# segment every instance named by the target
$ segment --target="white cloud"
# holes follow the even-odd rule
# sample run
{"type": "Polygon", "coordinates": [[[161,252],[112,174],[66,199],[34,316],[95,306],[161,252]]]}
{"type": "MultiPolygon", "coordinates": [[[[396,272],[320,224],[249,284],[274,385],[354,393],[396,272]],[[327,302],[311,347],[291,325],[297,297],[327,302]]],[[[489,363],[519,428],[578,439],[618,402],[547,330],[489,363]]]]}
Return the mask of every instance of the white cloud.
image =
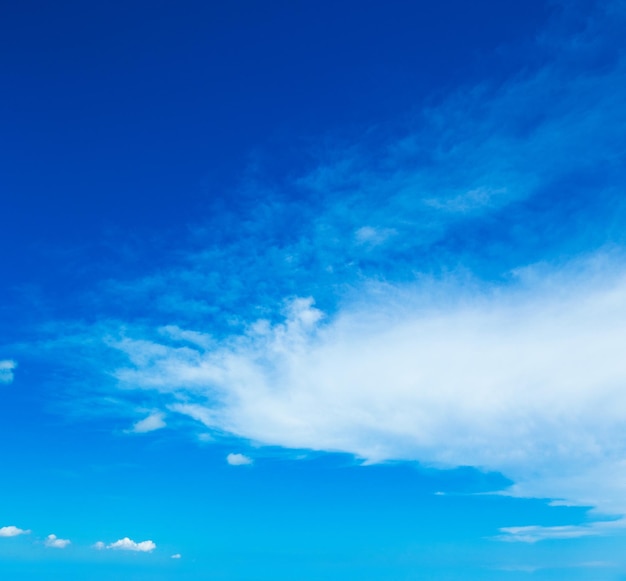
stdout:
{"type": "Polygon", "coordinates": [[[106,548],[107,549],[128,551],[141,552],[151,552],[156,548],[156,544],[150,540],[136,542],[127,537],[125,537],[117,541],[106,546],[101,542],[96,543],[95,548],[100,549],[106,548]]]}
{"type": "Polygon", "coordinates": [[[12,382],[14,378],[14,370],[17,366],[16,362],[12,360],[0,360],[0,384],[8,384],[12,382]]]}
{"type": "Polygon", "coordinates": [[[45,547],[63,549],[67,547],[72,542],[67,539],[61,539],[53,534],[49,534],[44,543],[45,547]]]}
{"type": "Polygon", "coordinates": [[[549,569],[553,570],[566,569],[597,568],[609,568],[618,566],[616,563],[607,561],[589,561],[587,562],[560,564],[556,564],[548,566],[544,565],[515,565],[496,567],[496,569],[501,571],[533,573],[544,570],[549,569]]]}
{"type": "Polygon", "coordinates": [[[506,527],[499,529],[502,534],[495,538],[502,541],[513,542],[534,543],[539,541],[548,540],[568,539],[592,536],[606,535],[613,531],[626,528],[626,518],[612,521],[597,521],[582,525],[544,526],[537,525],[513,527],[506,527]]]}
{"type": "Polygon", "coordinates": [[[105,543],[101,541],[97,541],[92,547],[97,550],[102,550],[106,549],[106,547],[105,543]]]}
{"type": "Polygon", "coordinates": [[[161,412],[154,412],[145,418],[135,423],[130,431],[134,433],[145,433],[161,429],[167,426],[164,420],[164,414],[161,412]]]}
{"type": "Polygon", "coordinates": [[[253,463],[253,460],[249,457],[245,455],[238,453],[229,453],[226,458],[227,463],[234,466],[249,465],[253,463]]]}
{"type": "Polygon", "coordinates": [[[176,554],[171,555],[171,558],[174,559],[181,559],[181,554],[178,553],[176,554]]]}
{"type": "Polygon", "coordinates": [[[21,529],[15,526],[5,526],[0,528],[0,537],[12,537],[26,534],[30,534],[30,530],[21,529]]]}
{"type": "MultiPolygon", "coordinates": [[[[282,324],[260,319],[241,334],[218,340],[210,334],[161,324],[177,312],[187,321],[193,313],[235,312],[241,317],[301,288],[304,295],[343,286],[357,289],[356,280],[405,280],[414,269],[446,271],[459,264],[505,278],[511,268],[539,256],[545,239],[548,257],[605,243],[623,220],[619,177],[600,179],[590,191],[603,202],[591,211],[614,209],[616,221],[587,220],[584,187],[581,201],[574,183],[590,169],[616,171],[615,144],[623,144],[625,58],[617,54],[613,65],[587,71],[580,54],[603,38],[591,21],[586,32],[559,43],[555,61],[501,85],[465,88],[441,105],[425,112],[421,130],[388,147],[379,165],[372,165],[370,152],[351,148],[298,182],[316,194],[314,207],[303,206],[303,229],[296,230],[282,253],[274,243],[264,254],[263,245],[283,231],[285,222],[272,210],[267,221],[250,214],[249,231],[232,246],[188,254],[185,264],[117,288],[121,296],[158,296],[156,339],[141,329],[111,346],[127,353],[131,364],[116,373],[122,387],[152,390],[174,411],[189,416],[209,428],[268,445],[348,452],[369,461],[414,460],[436,466],[470,465],[503,473],[515,482],[509,494],[556,499],[559,503],[589,505],[614,514],[626,514],[626,370],[622,348],[626,343],[626,282],[624,264],[617,260],[595,271],[575,265],[568,274],[530,269],[498,288],[479,289],[473,281],[425,282],[412,289],[380,285],[351,304],[342,294],[339,311],[324,318],[309,299],[294,300],[282,324]],[[345,247],[373,255],[394,245],[399,250],[370,269],[345,247]],[[495,237],[475,235],[465,244],[466,225],[493,233],[495,237]],[[216,282],[205,274],[208,262],[221,264],[216,282]],[[371,248],[393,234],[393,244],[371,248]],[[253,289],[264,287],[260,306],[253,289]],[[519,214],[522,205],[536,208],[533,212],[519,214]],[[560,99],[545,100],[551,88],[560,99]],[[572,243],[555,245],[552,237],[572,243]],[[563,207],[561,198],[577,202],[563,207]],[[552,198],[547,192],[565,190],[552,198]]],[[[593,527],[538,528],[510,527],[502,535],[528,539],[596,534],[593,527]]]]}
{"type": "Polygon", "coordinates": [[[502,472],[516,483],[509,492],[514,495],[560,499],[618,514],[626,513],[626,416],[626,368],[623,363],[623,346],[626,342],[626,278],[620,263],[575,264],[568,272],[548,272],[539,268],[518,273],[518,282],[503,288],[479,288],[469,281],[424,282],[420,288],[379,287],[376,301],[368,298],[325,319],[309,300],[300,299],[289,308],[283,324],[255,323],[245,334],[227,339],[213,349],[205,350],[127,338],[116,344],[136,364],[117,371],[120,384],[171,393],[180,400],[169,409],[189,416],[209,427],[264,444],[293,448],[349,452],[369,461],[414,460],[436,466],[469,465],[502,472]]]}
{"type": "Polygon", "coordinates": [[[363,226],[355,231],[355,239],[358,244],[368,244],[372,246],[376,246],[385,242],[390,237],[397,233],[394,229],[386,228],[376,228],[369,226],[363,226]]]}

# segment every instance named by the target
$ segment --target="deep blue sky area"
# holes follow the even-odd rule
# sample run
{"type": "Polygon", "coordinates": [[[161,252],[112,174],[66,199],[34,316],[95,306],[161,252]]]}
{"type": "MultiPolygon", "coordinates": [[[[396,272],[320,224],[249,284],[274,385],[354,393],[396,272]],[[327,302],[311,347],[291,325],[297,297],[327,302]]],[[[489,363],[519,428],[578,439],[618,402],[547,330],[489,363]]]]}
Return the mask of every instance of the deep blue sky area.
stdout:
{"type": "Polygon", "coordinates": [[[46,2],[25,0],[0,7],[0,579],[113,581],[530,580],[616,581],[625,579],[626,405],[622,347],[626,338],[626,46],[624,1],[320,1],[46,2]]]}
{"type": "MultiPolygon", "coordinates": [[[[284,161],[273,159],[272,146],[297,165],[306,163],[312,140],[365,131],[371,126],[401,119],[425,102],[440,99],[445,91],[486,71],[505,76],[513,67],[500,52],[509,44],[531,42],[551,9],[544,3],[446,2],[297,2],[73,3],[18,2],[3,8],[1,43],[3,152],[2,187],[12,203],[4,209],[3,245],[15,242],[45,268],[55,262],[50,256],[41,259],[42,245],[80,246],[119,228],[147,237],[154,230],[180,229],[197,218],[217,197],[229,205],[236,186],[259,157],[280,176],[295,171],[284,161]]],[[[21,267],[9,252],[5,259],[28,282],[42,270],[21,267]]],[[[519,53],[512,62],[519,67],[519,53]]]]}
{"type": "Polygon", "coordinates": [[[58,311],[70,296],[72,311],[80,299],[71,290],[93,284],[94,278],[125,276],[162,265],[163,255],[178,250],[192,227],[201,227],[227,207],[235,213],[234,223],[222,224],[220,236],[237,236],[238,214],[259,196],[243,187],[251,178],[280,183],[313,165],[328,146],[361,140],[369,131],[396,132],[426,104],[436,104],[454,87],[480,79],[488,72],[490,82],[498,83],[524,66],[526,49],[555,8],[543,2],[508,5],[483,0],[476,2],[288,2],[108,3],[104,4],[20,2],[4,7],[1,28],[2,121],[4,143],[0,179],[4,199],[1,254],[9,284],[2,289],[5,302],[26,300],[42,309],[58,311]]]}

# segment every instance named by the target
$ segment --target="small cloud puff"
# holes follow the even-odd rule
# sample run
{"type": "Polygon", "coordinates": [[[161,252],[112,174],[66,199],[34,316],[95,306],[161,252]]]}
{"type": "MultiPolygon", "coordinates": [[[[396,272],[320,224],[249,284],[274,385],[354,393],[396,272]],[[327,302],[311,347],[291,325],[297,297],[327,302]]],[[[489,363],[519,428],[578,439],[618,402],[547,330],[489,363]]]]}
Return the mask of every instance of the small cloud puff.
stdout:
{"type": "Polygon", "coordinates": [[[6,526],[0,528],[0,537],[12,537],[26,534],[30,534],[31,530],[26,530],[13,526],[6,526]]]}
{"type": "Polygon", "coordinates": [[[227,455],[226,460],[228,464],[233,466],[250,465],[253,463],[253,460],[249,457],[245,455],[237,453],[231,453],[227,455]]]}
{"type": "Polygon", "coordinates": [[[44,543],[45,546],[51,548],[63,549],[67,547],[72,542],[67,539],[61,539],[53,534],[49,534],[44,543]]]}
{"type": "Polygon", "coordinates": [[[93,546],[94,549],[101,550],[107,549],[140,552],[151,552],[156,548],[156,544],[150,540],[140,542],[136,542],[127,537],[125,537],[115,542],[107,545],[101,541],[96,542],[93,546]]]}
{"type": "Polygon", "coordinates": [[[12,360],[0,360],[0,384],[8,384],[12,382],[14,378],[14,370],[17,366],[16,362],[12,360]]]}
{"type": "Polygon", "coordinates": [[[382,244],[389,238],[397,233],[395,229],[387,228],[376,228],[369,226],[363,226],[355,231],[354,237],[357,243],[362,245],[366,244],[372,246],[376,246],[382,244]]]}
{"type": "Polygon", "coordinates": [[[181,554],[178,553],[176,554],[171,555],[171,558],[174,559],[181,559],[181,554]]]}
{"type": "Polygon", "coordinates": [[[160,412],[155,412],[150,415],[142,420],[136,422],[130,432],[137,433],[145,433],[157,430],[166,427],[166,424],[164,420],[164,414],[160,412]]]}

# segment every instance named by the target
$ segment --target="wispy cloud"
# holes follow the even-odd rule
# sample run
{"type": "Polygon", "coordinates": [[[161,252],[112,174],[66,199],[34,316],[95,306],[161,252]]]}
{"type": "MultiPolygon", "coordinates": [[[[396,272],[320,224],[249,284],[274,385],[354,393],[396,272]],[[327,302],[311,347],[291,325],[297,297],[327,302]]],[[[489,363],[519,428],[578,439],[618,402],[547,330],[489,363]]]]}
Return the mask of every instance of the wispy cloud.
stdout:
{"type": "Polygon", "coordinates": [[[244,335],[228,338],[217,349],[205,350],[125,337],[115,346],[137,364],[118,370],[117,377],[124,387],[134,386],[197,402],[173,404],[169,409],[196,419],[208,427],[267,444],[296,448],[345,451],[372,461],[403,459],[448,466],[468,464],[502,472],[517,482],[511,493],[573,500],[612,509],[626,509],[621,492],[622,431],[626,421],[626,397],[620,387],[626,380],[621,347],[626,341],[626,277],[609,275],[615,264],[575,265],[560,274],[528,270],[508,289],[467,285],[467,281],[432,282],[417,289],[379,289],[379,302],[356,303],[331,319],[315,308],[311,300],[299,299],[289,306],[283,323],[255,322],[244,335]]]}
{"type": "Polygon", "coordinates": [[[101,541],[99,541],[93,545],[93,548],[100,550],[116,550],[138,552],[151,552],[156,549],[156,545],[153,541],[149,540],[138,542],[136,542],[127,537],[123,538],[108,545],[101,541]]]}
{"type": "Polygon", "coordinates": [[[249,457],[245,455],[238,453],[229,453],[226,458],[226,460],[229,465],[236,466],[249,465],[253,463],[253,460],[249,457]]]}
{"type": "Polygon", "coordinates": [[[44,545],[49,548],[63,549],[70,545],[71,541],[67,539],[62,539],[53,534],[49,534],[44,541],[44,545]]]}
{"type": "Polygon", "coordinates": [[[170,558],[175,559],[181,559],[181,554],[177,553],[170,556],[172,557],[170,558]]]}
{"type": "MultiPolygon", "coordinates": [[[[216,212],[215,222],[197,228],[190,250],[179,253],[176,263],[140,280],[108,281],[106,288],[129,312],[113,311],[124,331],[107,328],[106,348],[127,360],[112,372],[125,395],[138,388],[154,397],[154,408],[184,415],[211,429],[269,445],[348,452],[370,461],[415,460],[437,466],[471,465],[502,472],[515,482],[509,494],[560,499],[625,515],[626,394],[622,347],[626,342],[626,265],[622,252],[626,220],[623,186],[626,181],[626,61],[621,46],[626,13],[622,2],[606,2],[575,32],[546,31],[540,38],[533,64],[502,82],[486,81],[465,87],[419,111],[405,128],[384,139],[374,130],[356,144],[333,146],[311,170],[278,186],[248,183],[250,203],[237,210],[216,212]]],[[[503,530],[504,536],[579,535],[595,529],[527,530],[519,527],[503,530]]],[[[135,424],[135,431],[158,424],[163,419],[151,416],[135,424]]]]}
{"type": "Polygon", "coordinates": [[[606,535],[614,531],[626,529],[626,519],[622,519],[610,521],[598,521],[580,525],[546,526],[542,526],[534,525],[530,526],[506,527],[500,529],[501,535],[496,539],[508,542],[513,542],[534,543],[540,541],[578,538],[582,537],[606,535]]]}
{"type": "Polygon", "coordinates": [[[14,378],[14,370],[17,366],[16,362],[12,360],[0,360],[0,384],[8,384],[12,382],[14,378]]]}
{"type": "Polygon", "coordinates": [[[130,431],[134,433],[145,433],[150,432],[161,429],[167,426],[164,420],[165,415],[161,412],[154,412],[145,418],[135,423],[130,431]]]}
{"type": "Polygon", "coordinates": [[[608,561],[589,561],[585,562],[579,562],[563,564],[545,565],[508,565],[495,568],[501,571],[518,572],[533,573],[544,570],[580,569],[609,568],[618,566],[616,563],[608,561]]]}
{"type": "Polygon", "coordinates": [[[12,526],[5,526],[0,528],[0,537],[13,537],[28,534],[32,531],[19,528],[15,526],[11,525],[12,526]]]}
{"type": "Polygon", "coordinates": [[[116,311],[127,322],[134,317],[155,320],[155,325],[176,334],[180,343],[190,340],[179,333],[183,327],[188,332],[200,318],[211,321],[211,330],[202,339],[211,342],[238,323],[250,322],[263,313],[276,314],[277,306],[289,296],[312,296],[330,312],[342,304],[346,296],[360,291],[371,280],[402,284],[423,274],[467,270],[482,278],[505,278],[511,270],[537,261],[559,261],[607,244],[623,244],[626,209],[621,186],[626,180],[626,166],[622,163],[626,142],[622,127],[626,125],[626,68],[617,31],[626,20],[620,3],[607,2],[588,18],[585,27],[574,32],[547,31],[533,51],[532,63],[503,81],[484,79],[424,106],[392,130],[385,126],[323,149],[306,171],[277,183],[248,179],[238,194],[240,203],[211,212],[214,217],[196,225],[188,250],[178,252],[169,267],[137,280],[108,281],[105,291],[117,299],[116,311]]]}

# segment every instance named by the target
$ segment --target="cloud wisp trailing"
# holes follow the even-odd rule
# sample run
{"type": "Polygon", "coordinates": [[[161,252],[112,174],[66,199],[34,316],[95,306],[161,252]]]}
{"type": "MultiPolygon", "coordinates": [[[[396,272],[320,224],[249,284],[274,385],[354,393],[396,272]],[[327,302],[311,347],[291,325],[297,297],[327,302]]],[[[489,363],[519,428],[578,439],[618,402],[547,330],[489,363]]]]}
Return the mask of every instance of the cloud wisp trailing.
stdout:
{"type": "Polygon", "coordinates": [[[543,526],[531,525],[533,526],[504,527],[499,530],[502,534],[495,538],[502,541],[511,542],[534,543],[545,540],[571,539],[592,536],[599,536],[609,534],[614,531],[622,530],[626,528],[626,519],[622,519],[611,521],[597,521],[582,525],[543,526]]]}

